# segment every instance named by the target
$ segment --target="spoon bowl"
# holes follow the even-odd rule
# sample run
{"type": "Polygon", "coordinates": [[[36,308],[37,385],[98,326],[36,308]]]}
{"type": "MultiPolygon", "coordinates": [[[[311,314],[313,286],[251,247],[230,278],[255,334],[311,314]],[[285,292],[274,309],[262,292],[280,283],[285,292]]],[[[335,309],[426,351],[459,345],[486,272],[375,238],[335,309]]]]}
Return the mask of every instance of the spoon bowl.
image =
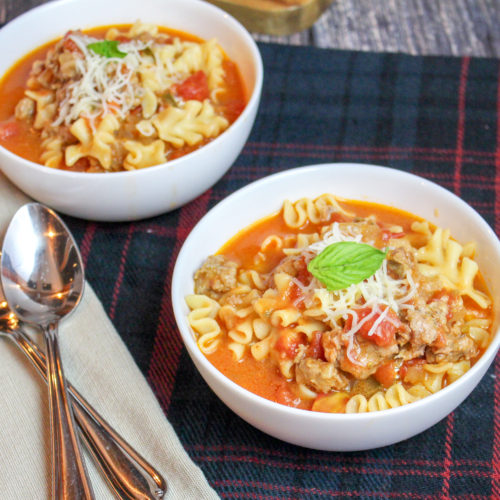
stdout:
{"type": "Polygon", "coordinates": [[[78,247],[66,226],[54,211],[38,203],[28,203],[20,208],[11,220],[4,238],[0,268],[0,277],[6,301],[17,317],[30,324],[38,325],[44,333],[47,355],[47,375],[49,382],[49,404],[52,445],[52,484],[53,498],[94,498],[81,453],[60,356],[57,334],[59,321],[73,311],[80,301],[84,286],[84,271],[78,247]]]}
{"type": "Polygon", "coordinates": [[[4,241],[1,264],[2,272],[2,283],[8,304],[15,305],[15,314],[26,322],[46,325],[59,320],[70,313],[78,304],[82,295],[84,286],[84,274],[82,261],[76,243],[61,219],[51,210],[37,203],[30,203],[20,208],[9,225],[4,241]]]}

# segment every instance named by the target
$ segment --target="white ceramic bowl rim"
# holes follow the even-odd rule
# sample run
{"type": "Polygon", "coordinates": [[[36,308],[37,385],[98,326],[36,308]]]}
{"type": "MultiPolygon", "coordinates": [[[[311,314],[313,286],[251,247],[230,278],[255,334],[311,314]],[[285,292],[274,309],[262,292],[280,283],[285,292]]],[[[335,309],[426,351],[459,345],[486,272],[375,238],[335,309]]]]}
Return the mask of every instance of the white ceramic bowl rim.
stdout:
{"type": "MultiPolygon", "coordinates": [[[[190,328],[187,337],[183,333],[183,329],[179,327],[184,341],[190,343],[190,350],[198,362],[221,382],[229,386],[238,393],[253,401],[256,405],[280,410],[284,412],[299,415],[306,414],[311,421],[331,420],[333,422],[348,419],[370,420],[383,418],[388,412],[392,415],[399,414],[402,418],[417,407],[422,408],[427,407],[431,411],[436,402],[450,391],[460,389],[473,374],[483,369],[485,364],[491,362],[500,346],[500,331],[493,332],[493,337],[488,347],[474,365],[461,377],[449,385],[431,395],[407,405],[375,412],[344,414],[317,412],[286,406],[257,395],[235,383],[215,368],[199,349],[190,328]]],[[[320,164],[294,168],[273,174],[252,182],[236,191],[214,206],[208,213],[203,216],[190,233],[177,257],[178,262],[181,258],[185,247],[189,245],[190,240],[194,239],[199,228],[211,219],[220,220],[219,214],[224,213],[226,205],[231,204],[234,198],[253,192],[257,193],[263,185],[301,173],[310,172],[327,167],[338,167],[368,169],[377,169],[381,172],[386,171],[396,180],[410,177],[431,188],[440,191],[444,197],[449,197],[475,214],[477,225],[496,240],[495,250],[500,264],[500,242],[486,221],[471,207],[464,201],[448,190],[432,182],[413,174],[387,167],[375,165],[348,163],[320,164]]],[[[173,272],[172,286],[172,298],[175,299],[179,283],[186,277],[178,275],[177,263],[173,272]]],[[[173,306],[178,325],[185,314],[181,306],[174,301],[173,306]]]]}
{"type": "MultiPolygon", "coordinates": [[[[244,121],[251,112],[255,102],[259,100],[263,82],[263,62],[259,51],[254,40],[246,30],[242,30],[241,35],[246,39],[252,54],[256,68],[256,81],[252,90],[246,89],[250,97],[243,111],[233,123],[223,132],[217,137],[202,147],[188,154],[190,158],[196,159],[197,155],[209,153],[212,148],[215,148],[221,137],[231,128],[235,126],[240,122],[244,121]]],[[[0,29],[0,33],[8,32],[26,19],[37,16],[38,11],[43,10],[56,8],[62,4],[80,3],[75,0],[56,0],[46,4],[42,4],[33,8],[17,17],[12,20],[0,29]]],[[[174,168],[183,160],[184,156],[182,156],[173,160],[160,164],[137,170],[112,172],[113,177],[136,175],[140,172],[147,173],[165,167],[174,168]]],[[[241,24],[235,19],[214,5],[200,0],[181,0],[185,3],[193,3],[199,8],[221,12],[229,23],[241,27],[241,24]]],[[[103,173],[80,172],[58,169],[52,169],[51,174],[56,176],[72,178],[77,178],[84,174],[87,177],[98,176],[102,176],[103,173]]],[[[29,164],[31,168],[46,170],[48,167],[19,156],[0,145],[0,149],[8,156],[15,158],[29,164]]],[[[203,168],[202,163],[199,168],[203,168]]]]}

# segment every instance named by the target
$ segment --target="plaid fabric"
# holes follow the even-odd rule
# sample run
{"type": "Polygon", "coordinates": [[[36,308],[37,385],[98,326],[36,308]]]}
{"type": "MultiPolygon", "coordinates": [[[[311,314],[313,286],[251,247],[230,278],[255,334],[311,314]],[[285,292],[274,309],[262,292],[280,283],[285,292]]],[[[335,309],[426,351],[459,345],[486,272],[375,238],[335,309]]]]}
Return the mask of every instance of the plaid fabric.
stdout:
{"type": "Polygon", "coordinates": [[[462,197],[483,215],[498,234],[500,230],[500,64],[497,60],[376,54],[260,44],[266,72],[261,106],[251,137],[233,167],[218,184],[191,203],[171,213],[148,220],[124,224],[101,224],[65,217],[80,244],[86,266],[87,277],[150,384],[190,456],[199,465],[222,498],[254,499],[393,498],[427,499],[442,498],[500,498],[500,385],[496,376],[500,368],[498,360],[471,395],[453,414],[422,434],[399,444],[367,452],[332,453],[310,450],[283,443],[251,427],[225,407],[202,380],[183,347],[171,310],[170,281],[176,256],[189,231],[204,213],[234,190],[271,173],[308,164],[345,161],[385,165],[429,178],[462,197]]]}

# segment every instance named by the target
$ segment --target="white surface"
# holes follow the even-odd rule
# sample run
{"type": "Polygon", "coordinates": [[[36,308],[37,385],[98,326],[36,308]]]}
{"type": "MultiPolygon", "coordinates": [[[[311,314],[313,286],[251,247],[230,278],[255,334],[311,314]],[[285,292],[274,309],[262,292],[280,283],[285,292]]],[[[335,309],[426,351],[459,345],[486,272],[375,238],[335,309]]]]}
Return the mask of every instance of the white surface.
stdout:
{"type": "Polygon", "coordinates": [[[325,164],[292,169],[257,181],[234,193],[216,206],[201,219],[184,243],[175,266],[172,284],[172,299],[174,312],[178,326],[190,356],[203,377],[213,390],[234,412],[254,426],[275,437],[294,444],[321,450],[342,451],[364,450],[391,444],[413,436],[438,422],[463,401],[478,383],[494,358],[500,343],[498,306],[495,310],[494,339],[479,361],[460,379],[432,396],[406,406],[379,412],[353,415],[320,413],[286,407],[255,395],[233,383],[214,368],[198,348],[187,320],[188,309],[183,298],[193,292],[193,275],[209,254],[215,253],[228,239],[251,223],[280,209],[285,198],[294,200],[304,197],[315,197],[327,192],[344,198],[370,201],[391,205],[418,215],[439,226],[450,229],[453,236],[460,242],[476,241],[478,249],[476,259],[493,297],[500,297],[500,243],[492,230],[476,211],[452,193],[425,179],[393,169],[368,165],[346,164],[325,164]]]}
{"type": "Polygon", "coordinates": [[[68,29],[87,28],[105,25],[131,23],[140,20],[192,33],[204,39],[216,38],[227,54],[238,65],[247,90],[249,101],[243,113],[230,127],[211,143],[188,155],[164,164],[135,171],[96,174],[72,172],[48,168],[20,158],[0,146],[0,168],[7,177],[29,196],[63,213],[91,220],[118,221],[141,219],[169,211],[195,198],[215,183],[232,165],[246,141],[254,122],[260,99],[263,76],[262,61],[255,42],[244,28],[225,12],[207,3],[197,0],[122,0],[119,4],[97,0],[61,0],[42,5],[20,16],[0,30],[0,46],[5,48],[0,54],[0,75],[27,53],[39,46],[63,35],[68,29]]]}

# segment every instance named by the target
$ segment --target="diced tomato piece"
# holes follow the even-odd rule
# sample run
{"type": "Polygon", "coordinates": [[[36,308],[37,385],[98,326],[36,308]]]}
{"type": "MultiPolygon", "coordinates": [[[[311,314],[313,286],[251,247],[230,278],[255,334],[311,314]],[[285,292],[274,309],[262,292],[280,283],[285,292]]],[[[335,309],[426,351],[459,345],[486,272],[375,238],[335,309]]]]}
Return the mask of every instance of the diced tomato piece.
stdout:
{"type": "Polygon", "coordinates": [[[155,43],[170,45],[174,43],[174,39],[173,37],[164,35],[164,38],[159,39],[155,40],[155,43]]]}
{"type": "Polygon", "coordinates": [[[312,278],[312,274],[308,271],[307,266],[307,265],[304,258],[301,258],[296,264],[297,270],[297,274],[296,276],[297,280],[304,284],[307,287],[310,283],[312,278]]]}
{"type": "Polygon", "coordinates": [[[375,379],[386,388],[390,387],[394,382],[396,380],[397,376],[396,364],[394,360],[392,360],[385,363],[378,368],[375,373],[374,376],[375,379]]]}
{"type": "Polygon", "coordinates": [[[441,299],[445,298],[447,302],[448,302],[450,298],[449,294],[450,293],[445,290],[441,290],[434,292],[431,298],[430,297],[430,302],[435,301],[441,300],[441,299]]]}
{"type": "Polygon", "coordinates": [[[404,232],[398,232],[396,233],[391,231],[387,229],[383,229],[385,230],[382,230],[382,238],[381,236],[382,241],[387,241],[390,239],[396,239],[404,237],[407,234],[404,232]]]}
{"type": "Polygon", "coordinates": [[[284,405],[293,407],[297,407],[300,403],[300,398],[296,397],[290,389],[288,383],[284,382],[278,386],[276,390],[275,397],[277,402],[284,405]]]}
{"type": "Polygon", "coordinates": [[[457,295],[446,291],[447,290],[440,290],[442,291],[435,292],[431,298],[429,302],[442,301],[446,302],[448,309],[446,317],[448,321],[452,319],[453,315],[453,306],[454,302],[456,306],[457,295]]]}
{"type": "Polygon", "coordinates": [[[324,348],[321,342],[322,338],[322,332],[318,331],[313,333],[312,338],[307,349],[306,356],[311,358],[325,360],[324,348]]]}
{"type": "Polygon", "coordinates": [[[286,297],[296,308],[301,309],[305,309],[304,299],[304,295],[300,287],[295,283],[291,282],[286,292],[286,297]]]}
{"type": "Polygon", "coordinates": [[[63,45],[66,50],[73,52],[80,52],[80,50],[76,43],[72,39],[68,38],[64,40],[63,45]]]}
{"type": "Polygon", "coordinates": [[[81,172],[89,170],[90,164],[88,157],[83,157],[78,160],[70,167],[67,169],[74,171],[79,171],[81,172]]]}
{"type": "MultiPolygon", "coordinates": [[[[304,299],[304,295],[301,288],[296,282],[292,281],[286,293],[287,295],[287,299],[296,307],[300,309],[305,309],[304,299]]],[[[303,258],[294,263],[297,270],[296,280],[303,284],[304,286],[308,286],[312,278],[311,273],[307,269],[307,265],[303,258]]]]}
{"type": "Polygon", "coordinates": [[[203,70],[199,70],[175,87],[176,94],[186,100],[197,100],[202,101],[209,97],[209,91],[207,77],[203,70]]]}
{"type": "Polygon", "coordinates": [[[349,394],[342,392],[338,392],[331,394],[327,395],[323,394],[317,396],[312,406],[312,411],[334,413],[345,413],[345,409],[346,405],[350,398],[349,394]]]}
{"type": "Polygon", "coordinates": [[[418,382],[420,371],[421,373],[423,369],[423,365],[427,362],[424,358],[415,358],[410,360],[404,361],[399,370],[399,376],[402,381],[412,382],[413,381],[418,382]],[[410,378],[407,380],[408,376],[410,378]]]}
{"type": "Polygon", "coordinates": [[[445,333],[442,328],[439,330],[436,338],[432,344],[432,347],[439,349],[446,347],[447,343],[447,338],[445,333]]]}
{"type": "Polygon", "coordinates": [[[120,106],[118,102],[114,101],[109,101],[107,102],[108,110],[115,115],[117,115],[120,109],[120,106]]]}
{"type": "Polygon", "coordinates": [[[69,31],[65,36],[63,40],[63,48],[68,51],[76,53],[83,56],[83,54],[81,50],[75,42],[70,37],[74,32],[69,31]]]}
{"type": "Polygon", "coordinates": [[[142,112],[142,105],[138,105],[136,106],[130,110],[130,114],[136,115],[142,112]]]}
{"type": "Polygon", "coordinates": [[[297,354],[299,346],[306,344],[307,340],[307,336],[301,332],[297,332],[293,330],[284,328],[281,331],[278,339],[274,347],[280,353],[282,357],[289,359],[294,359],[297,354]]]}
{"type": "MultiPolygon", "coordinates": [[[[395,342],[395,334],[404,326],[397,315],[393,310],[389,308],[386,317],[382,320],[373,333],[369,335],[370,330],[383,311],[374,314],[373,316],[362,324],[358,332],[362,337],[373,342],[379,346],[385,347],[391,345],[395,342]]],[[[360,321],[372,312],[372,308],[361,308],[356,311],[358,317],[358,321],[360,321]]],[[[350,315],[345,324],[345,329],[348,330],[352,327],[352,319],[350,315]]]]}
{"type": "Polygon", "coordinates": [[[10,122],[5,122],[0,124],[0,140],[6,140],[11,137],[15,136],[20,132],[20,128],[18,123],[14,121],[8,121],[10,122]]]}

